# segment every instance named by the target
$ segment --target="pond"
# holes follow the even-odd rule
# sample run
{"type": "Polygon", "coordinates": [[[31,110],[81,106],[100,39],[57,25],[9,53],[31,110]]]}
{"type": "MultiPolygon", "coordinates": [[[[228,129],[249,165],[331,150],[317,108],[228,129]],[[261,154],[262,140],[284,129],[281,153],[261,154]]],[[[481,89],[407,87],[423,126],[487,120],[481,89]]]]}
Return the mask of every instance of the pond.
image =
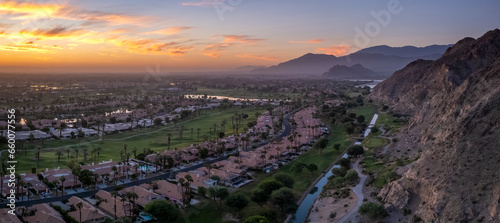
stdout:
{"type": "Polygon", "coordinates": [[[185,97],[190,98],[188,97],[195,98],[209,98],[222,99],[226,99],[234,101],[268,101],[268,99],[251,99],[243,98],[229,97],[225,96],[207,95],[185,95],[185,97]]]}

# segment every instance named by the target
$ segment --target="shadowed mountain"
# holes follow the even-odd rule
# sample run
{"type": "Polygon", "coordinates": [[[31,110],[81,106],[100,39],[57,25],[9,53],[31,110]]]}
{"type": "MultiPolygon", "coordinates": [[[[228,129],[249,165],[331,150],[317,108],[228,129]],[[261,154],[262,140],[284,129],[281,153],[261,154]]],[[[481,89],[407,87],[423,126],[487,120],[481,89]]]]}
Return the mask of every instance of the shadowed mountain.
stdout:
{"type": "Polygon", "coordinates": [[[404,47],[396,48],[385,46],[366,48],[366,52],[363,50],[344,56],[338,57],[331,55],[309,53],[297,58],[266,68],[255,69],[253,72],[265,74],[278,74],[301,75],[322,75],[335,65],[353,66],[359,64],[368,69],[386,76],[387,77],[395,71],[403,68],[409,63],[418,59],[429,59],[431,60],[439,58],[450,45],[435,45],[423,48],[411,47],[404,47]],[[407,56],[413,52],[418,54],[414,56],[407,56]]]}
{"type": "Polygon", "coordinates": [[[359,64],[358,64],[351,66],[351,67],[343,65],[337,65],[333,66],[331,69],[322,75],[325,77],[337,79],[372,79],[383,78],[387,77],[378,73],[368,69],[359,64]]]}
{"type": "Polygon", "coordinates": [[[472,38],[465,38],[447,50],[442,57],[434,61],[419,60],[394,73],[391,77],[375,87],[369,97],[374,100],[387,104],[394,113],[411,115],[409,126],[397,133],[398,143],[388,151],[386,161],[394,161],[398,159],[410,159],[420,157],[417,161],[396,171],[402,174],[402,178],[386,185],[378,195],[391,209],[401,222],[409,222],[414,214],[420,217],[426,222],[500,222],[500,185],[498,181],[500,174],[499,164],[500,160],[500,93],[500,30],[496,29],[488,32],[476,40],[472,38]],[[403,209],[411,209],[412,215],[403,216],[403,209]]]}
{"type": "Polygon", "coordinates": [[[432,59],[426,57],[439,55],[435,59],[439,58],[449,47],[453,46],[453,44],[448,45],[432,45],[424,47],[407,46],[401,47],[392,47],[385,45],[376,46],[363,49],[356,52],[357,53],[379,54],[391,56],[408,57],[419,57],[422,59],[432,59]]]}

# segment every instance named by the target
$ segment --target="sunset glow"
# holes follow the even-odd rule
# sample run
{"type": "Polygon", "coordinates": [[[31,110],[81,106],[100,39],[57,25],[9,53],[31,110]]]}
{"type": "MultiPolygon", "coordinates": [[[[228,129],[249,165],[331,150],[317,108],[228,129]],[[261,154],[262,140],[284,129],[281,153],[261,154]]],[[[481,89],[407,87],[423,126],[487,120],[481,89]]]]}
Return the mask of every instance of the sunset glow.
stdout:
{"type": "MultiPolygon", "coordinates": [[[[370,10],[383,10],[387,5],[373,3],[362,5],[322,1],[314,5],[301,1],[282,1],[270,3],[263,1],[236,1],[212,0],[131,2],[112,1],[104,3],[97,1],[21,1],[5,0],[0,2],[0,66],[8,68],[3,71],[24,72],[35,72],[44,70],[70,72],[91,66],[93,70],[104,71],[144,71],[144,67],[159,65],[168,71],[217,70],[231,69],[240,66],[268,66],[297,57],[310,52],[342,56],[359,50],[355,42],[355,27],[363,27],[374,18],[370,16],[370,10]],[[355,13],[347,14],[341,8],[360,9],[355,13]],[[279,10],[287,8],[287,12],[279,10]]],[[[415,43],[415,35],[421,27],[417,26],[404,32],[396,32],[400,27],[413,25],[409,20],[422,10],[417,2],[404,2],[404,10],[400,15],[394,16],[394,22],[369,41],[369,46],[387,44],[399,46],[415,43]]],[[[436,31],[431,39],[420,36],[417,43],[423,46],[429,44],[447,44],[456,41],[456,31],[435,29],[431,27],[426,32],[436,31]]],[[[492,7],[487,7],[486,11],[475,18],[470,18],[492,23],[499,21],[498,16],[490,13],[492,7]],[[484,19],[480,16],[498,19],[484,19]]],[[[472,30],[464,30],[465,35],[484,33],[487,28],[476,27],[472,30]]],[[[485,10],[485,5],[478,4],[469,10],[485,10]]],[[[456,11],[444,12],[455,17],[461,16],[456,11]]]]}

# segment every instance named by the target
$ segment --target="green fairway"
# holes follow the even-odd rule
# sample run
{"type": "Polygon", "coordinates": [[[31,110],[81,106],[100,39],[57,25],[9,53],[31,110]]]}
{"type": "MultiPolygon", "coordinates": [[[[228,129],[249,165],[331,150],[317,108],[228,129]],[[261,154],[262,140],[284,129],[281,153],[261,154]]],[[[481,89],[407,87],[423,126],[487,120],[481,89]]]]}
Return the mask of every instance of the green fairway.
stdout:
{"type": "MultiPolygon", "coordinates": [[[[119,160],[121,151],[124,144],[127,144],[127,152],[131,152],[131,157],[134,157],[132,150],[137,147],[137,154],[141,153],[144,148],[149,148],[155,151],[162,151],[167,149],[168,141],[167,133],[171,133],[171,149],[184,147],[192,144],[196,144],[203,141],[204,135],[210,136],[209,128],[213,128],[216,123],[219,130],[221,122],[226,121],[225,133],[228,135],[233,133],[231,126],[231,117],[236,113],[246,113],[250,116],[244,121],[244,125],[249,122],[256,120],[255,112],[263,112],[252,108],[233,108],[225,110],[210,110],[205,112],[200,116],[193,119],[179,122],[176,126],[172,124],[158,128],[155,127],[148,129],[137,131],[131,131],[105,136],[103,142],[95,138],[84,138],[80,143],[78,139],[64,140],[52,140],[43,142],[25,143],[24,147],[27,149],[26,156],[22,150],[17,155],[18,164],[17,171],[22,172],[31,170],[35,165],[39,171],[49,168],[65,167],[68,160],[65,152],[58,165],[56,153],[54,152],[60,148],[74,147],[79,148],[78,162],[83,161],[83,148],[87,148],[89,154],[92,149],[98,147],[102,148],[100,156],[97,161],[108,160],[119,160]],[[41,153],[40,164],[37,166],[33,148],[40,146],[44,148],[41,153]],[[183,136],[181,141],[180,134],[181,124],[183,127],[183,136]],[[199,137],[198,139],[197,128],[201,128],[199,137]],[[191,128],[193,128],[193,133],[191,136],[191,128]]],[[[76,159],[73,148],[69,159],[76,159]]],[[[239,133],[244,132],[243,128],[240,128],[239,133]]],[[[2,156],[6,157],[7,153],[3,153],[2,156]]],[[[88,164],[93,161],[87,161],[88,164]]]]}
{"type": "Polygon", "coordinates": [[[365,123],[370,123],[377,108],[375,105],[369,104],[358,108],[357,107],[355,111],[350,111],[356,114],[356,116],[363,115],[365,118],[365,123]]]}
{"type": "Polygon", "coordinates": [[[362,146],[370,148],[375,148],[382,147],[390,143],[388,139],[383,138],[379,137],[375,137],[370,134],[370,136],[369,136],[363,141],[362,146]]]}
{"type": "Polygon", "coordinates": [[[398,119],[386,113],[380,113],[376,123],[378,125],[384,125],[386,130],[394,133],[395,132],[396,132],[402,127],[407,124],[405,121],[398,119]]]}

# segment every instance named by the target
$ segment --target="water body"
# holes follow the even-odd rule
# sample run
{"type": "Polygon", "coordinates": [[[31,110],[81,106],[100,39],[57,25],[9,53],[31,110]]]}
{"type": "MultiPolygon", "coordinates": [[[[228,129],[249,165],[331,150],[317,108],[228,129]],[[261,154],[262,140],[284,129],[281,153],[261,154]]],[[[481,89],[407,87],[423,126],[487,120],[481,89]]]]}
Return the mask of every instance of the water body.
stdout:
{"type": "Polygon", "coordinates": [[[372,89],[377,85],[383,81],[384,80],[373,80],[373,82],[369,83],[356,86],[356,87],[360,87],[362,88],[367,86],[371,88],[372,89]]]}
{"type": "MultiPolygon", "coordinates": [[[[311,193],[307,195],[300,205],[295,214],[295,219],[291,222],[296,223],[301,223],[305,222],[309,212],[318,196],[322,191],[324,186],[326,185],[328,181],[328,177],[332,176],[333,175],[331,171],[334,168],[340,168],[339,164],[334,166],[326,172],[325,176],[320,179],[315,186],[315,187],[319,188],[313,193],[311,193]]],[[[342,158],[346,158],[349,156],[345,153],[342,158]]]]}
{"type": "Polygon", "coordinates": [[[226,99],[234,101],[268,101],[268,99],[255,99],[239,98],[223,96],[209,95],[185,95],[185,97],[190,98],[188,97],[195,98],[204,98],[211,99],[209,98],[222,99],[226,99]]]}
{"type": "Polygon", "coordinates": [[[371,128],[374,127],[375,124],[378,118],[378,114],[374,114],[374,115],[369,125],[364,134],[364,137],[367,137],[371,131],[371,128]]]}

